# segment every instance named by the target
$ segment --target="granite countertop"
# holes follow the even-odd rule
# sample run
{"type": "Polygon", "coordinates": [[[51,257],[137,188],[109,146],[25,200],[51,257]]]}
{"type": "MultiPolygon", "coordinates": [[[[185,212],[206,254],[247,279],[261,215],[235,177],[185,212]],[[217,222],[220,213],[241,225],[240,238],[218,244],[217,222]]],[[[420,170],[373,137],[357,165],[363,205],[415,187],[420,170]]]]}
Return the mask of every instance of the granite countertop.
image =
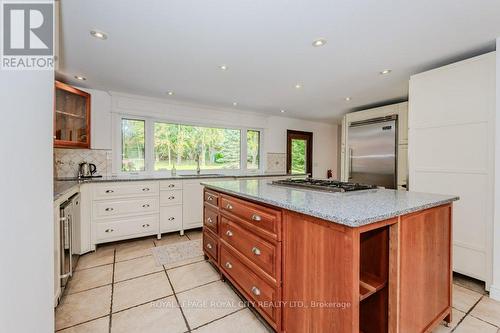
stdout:
{"type": "Polygon", "coordinates": [[[219,178],[235,179],[244,178],[269,177],[306,176],[308,174],[299,174],[277,173],[261,173],[255,174],[233,175],[224,175],[220,174],[214,175],[206,174],[202,174],[185,177],[177,175],[178,176],[152,175],[124,175],[94,178],[90,178],[82,180],[75,177],[67,178],[58,178],[54,180],[54,202],[73,188],[73,186],[77,186],[82,183],[120,182],[135,181],[144,181],[177,180],[202,179],[219,178]]]}
{"type": "Polygon", "coordinates": [[[459,199],[457,196],[433,194],[382,189],[378,189],[341,193],[335,193],[271,185],[269,180],[236,180],[232,181],[206,181],[201,183],[208,188],[293,211],[302,213],[351,227],[357,227],[398,216],[437,206],[449,203],[459,199]]]}

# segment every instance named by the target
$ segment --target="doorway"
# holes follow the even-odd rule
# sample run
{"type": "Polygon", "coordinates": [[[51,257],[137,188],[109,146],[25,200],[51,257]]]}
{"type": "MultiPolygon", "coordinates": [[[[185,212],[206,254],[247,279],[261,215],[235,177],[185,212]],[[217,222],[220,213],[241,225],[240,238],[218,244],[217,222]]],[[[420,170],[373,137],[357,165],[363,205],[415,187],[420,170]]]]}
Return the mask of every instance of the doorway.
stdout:
{"type": "Polygon", "coordinates": [[[291,130],[287,130],[287,172],[291,174],[302,174],[306,173],[312,175],[312,162],[313,132],[307,132],[291,130]]]}

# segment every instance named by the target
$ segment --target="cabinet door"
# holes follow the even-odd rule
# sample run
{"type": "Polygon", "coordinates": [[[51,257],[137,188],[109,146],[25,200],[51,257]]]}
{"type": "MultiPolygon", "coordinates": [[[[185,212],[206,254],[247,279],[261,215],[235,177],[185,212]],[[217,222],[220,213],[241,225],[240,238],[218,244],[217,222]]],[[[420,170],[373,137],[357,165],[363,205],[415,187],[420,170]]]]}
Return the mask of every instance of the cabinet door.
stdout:
{"type": "Polygon", "coordinates": [[[183,229],[189,229],[193,228],[202,227],[203,223],[203,186],[200,184],[201,180],[189,180],[183,181],[183,229]]]}
{"type": "Polygon", "coordinates": [[[61,147],[90,148],[90,94],[77,89],[65,84],[56,81],[55,86],[54,144],[55,147],[61,147]]]}

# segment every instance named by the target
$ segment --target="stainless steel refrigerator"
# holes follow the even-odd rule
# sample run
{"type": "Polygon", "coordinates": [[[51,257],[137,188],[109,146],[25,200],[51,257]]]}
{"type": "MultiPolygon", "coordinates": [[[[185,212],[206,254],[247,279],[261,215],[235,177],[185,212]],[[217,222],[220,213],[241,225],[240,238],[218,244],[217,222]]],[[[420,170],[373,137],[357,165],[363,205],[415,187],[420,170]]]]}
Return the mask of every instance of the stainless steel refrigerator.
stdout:
{"type": "Polygon", "coordinates": [[[353,182],[380,186],[391,189],[396,189],[397,185],[397,116],[390,116],[385,117],[350,123],[348,131],[348,144],[349,172],[348,181],[353,182]]]}

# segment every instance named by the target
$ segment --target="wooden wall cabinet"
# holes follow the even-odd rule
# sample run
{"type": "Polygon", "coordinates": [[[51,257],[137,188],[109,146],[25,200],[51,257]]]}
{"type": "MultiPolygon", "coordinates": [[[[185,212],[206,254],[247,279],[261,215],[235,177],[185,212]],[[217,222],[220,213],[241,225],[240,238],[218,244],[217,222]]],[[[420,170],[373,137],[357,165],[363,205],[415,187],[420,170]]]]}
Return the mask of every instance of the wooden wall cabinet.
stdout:
{"type": "Polygon", "coordinates": [[[90,148],[90,107],[91,99],[90,94],[58,81],[55,82],[54,137],[54,147],[59,148],[90,148]]]}

